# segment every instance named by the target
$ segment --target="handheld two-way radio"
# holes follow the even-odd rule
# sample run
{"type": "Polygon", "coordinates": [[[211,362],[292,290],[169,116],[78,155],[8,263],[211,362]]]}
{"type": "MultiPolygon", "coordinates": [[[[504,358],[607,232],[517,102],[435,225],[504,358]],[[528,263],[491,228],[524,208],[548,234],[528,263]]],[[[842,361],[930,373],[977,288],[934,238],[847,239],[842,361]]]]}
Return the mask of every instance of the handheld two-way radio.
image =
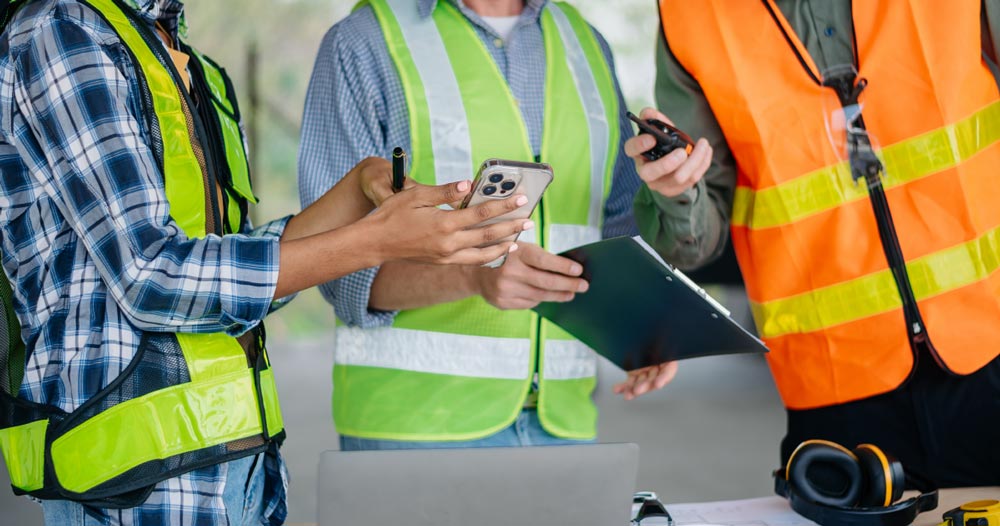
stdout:
{"type": "Polygon", "coordinates": [[[635,122],[639,129],[639,133],[648,133],[656,139],[656,145],[641,155],[649,161],[654,161],[679,148],[683,148],[689,155],[694,147],[694,141],[682,131],[666,123],[656,119],[642,119],[627,111],[628,118],[635,122]]]}

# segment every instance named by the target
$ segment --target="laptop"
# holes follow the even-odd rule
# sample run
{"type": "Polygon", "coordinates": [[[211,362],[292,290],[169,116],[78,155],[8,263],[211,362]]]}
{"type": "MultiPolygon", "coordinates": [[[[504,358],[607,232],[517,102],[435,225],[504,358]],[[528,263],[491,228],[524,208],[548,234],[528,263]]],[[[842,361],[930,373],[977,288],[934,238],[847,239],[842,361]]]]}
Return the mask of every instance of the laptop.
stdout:
{"type": "Polygon", "coordinates": [[[624,526],[629,524],[638,466],[638,446],[634,444],[590,444],[585,445],[509,448],[360,451],[347,452],[329,451],[322,453],[319,471],[318,525],[323,526],[397,525],[416,526],[624,526]]]}

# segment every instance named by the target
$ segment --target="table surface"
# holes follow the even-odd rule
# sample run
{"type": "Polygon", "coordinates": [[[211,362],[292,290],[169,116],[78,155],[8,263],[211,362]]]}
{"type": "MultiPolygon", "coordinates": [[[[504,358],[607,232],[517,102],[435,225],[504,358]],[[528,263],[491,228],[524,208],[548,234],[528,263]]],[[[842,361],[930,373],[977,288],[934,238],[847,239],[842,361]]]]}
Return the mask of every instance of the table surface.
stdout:
{"type": "MultiPolygon", "coordinates": [[[[943,513],[967,502],[991,499],[1000,500],[1000,487],[977,487],[975,488],[945,489],[939,491],[939,504],[936,509],[920,514],[916,520],[911,526],[938,526],[941,522],[943,513]]],[[[288,523],[287,526],[316,526],[316,523],[310,522],[308,523],[288,523]]],[[[908,492],[904,495],[904,499],[916,496],[916,492],[908,492]]]]}

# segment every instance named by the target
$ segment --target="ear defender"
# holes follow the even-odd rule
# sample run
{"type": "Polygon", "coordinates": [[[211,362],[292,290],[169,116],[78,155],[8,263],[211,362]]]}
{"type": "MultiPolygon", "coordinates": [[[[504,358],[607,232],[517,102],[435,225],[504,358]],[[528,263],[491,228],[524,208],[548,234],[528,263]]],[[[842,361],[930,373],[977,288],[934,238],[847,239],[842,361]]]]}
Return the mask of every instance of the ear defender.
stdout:
{"type": "Polygon", "coordinates": [[[861,466],[863,477],[866,482],[862,490],[858,505],[862,507],[886,507],[902,497],[905,484],[905,476],[902,465],[893,457],[874,445],[868,444],[861,444],[853,450],[861,466]]]}
{"type": "Polygon", "coordinates": [[[862,444],[851,451],[838,444],[822,440],[810,440],[802,443],[792,454],[786,467],[786,479],[791,487],[804,498],[822,505],[848,508],[855,507],[887,507],[901,497],[905,484],[905,477],[902,466],[897,460],[874,445],[862,444]]]}
{"type": "Polygon", "coordinates": [[[829,506],[842,507],[852,507],[858,502],[862,492],[862,469],[855,454],[839,444],[823,440],[808,440],[799,445],[790,457],[786,467],[786,478],[788,485],[803,497],[813,502],[829,506]]]}
{"type": "Polygon", "coordinates": [[[823,526],[850,524],[854,526],[902,526],[911,524],[919,513],[937,508],[937,490],[919,477],[907,477],[900,462],[874,445],[861,443],[852,451],[838,444],[823,440],[809,440],[802,443],[794,450],[785,466],[774,472],[776,493],[788,500],[792,509],[801,515],[823,526]],[[919,496],[894,504],[900,499],[907,481],[922,492],[919,496]]]}

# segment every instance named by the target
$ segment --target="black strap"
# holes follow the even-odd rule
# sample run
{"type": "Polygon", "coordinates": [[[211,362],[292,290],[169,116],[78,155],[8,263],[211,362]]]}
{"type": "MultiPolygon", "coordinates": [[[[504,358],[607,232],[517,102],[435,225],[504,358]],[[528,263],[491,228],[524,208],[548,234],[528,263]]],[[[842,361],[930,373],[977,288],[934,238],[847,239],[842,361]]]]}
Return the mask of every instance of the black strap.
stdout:
{"type": "Polygon", "coordinates": [[[938,505],[938,490],[926,480],[907,473],[906,477],[907,485],[921,491],[920,495],[886,507],[852,508],[829,506],[813,502],[800,495],[784,477],[784,468],[771,473],[775,481],[775,493],[787,499],[792,509],[798,514],[823,526],[907,526],[913,522],[919,513],[935,509],[938,505]]]}
{"type": "Polygon", "coordinates": [[[13,396],[17,396],[23,377],[26,358],[25,346],[20,335],[20,325],[13,307],[13,296],[11,287],[6,275],[0,272],[0,305],[3,309],[0,313],[0,389],[13,396]]]}
{"type": "MultiPolygon", "coordinates": [[[[785,25],[780,22],[785,19],[783,15],[775,10],[769,0],[762,0],[765,7],[774,21],[789,46],[795,54],[800,64],[813,81],[818,85],[832,87],[837,87],[833,85],[834,79],[821,79],[808,67],[808,63],[794,42],[794,37],[787,32],[785,25]]],[[[859,69],[859,58],[856,32],[853,25],[853,3],[851,6],[851,17],[852,23],[851,28],[853,65],[855,72],[859,69]]],[[[853,81],[850,86],[853,87],[853,81]]],[[[841,82],[838,78],[837,82],[841,82]]]]}
{"type": "Polygon", "coordinates": [[[0,0],[0,32],[4,31],[11,18],[18,9],[31,0],[0,0]]]}

